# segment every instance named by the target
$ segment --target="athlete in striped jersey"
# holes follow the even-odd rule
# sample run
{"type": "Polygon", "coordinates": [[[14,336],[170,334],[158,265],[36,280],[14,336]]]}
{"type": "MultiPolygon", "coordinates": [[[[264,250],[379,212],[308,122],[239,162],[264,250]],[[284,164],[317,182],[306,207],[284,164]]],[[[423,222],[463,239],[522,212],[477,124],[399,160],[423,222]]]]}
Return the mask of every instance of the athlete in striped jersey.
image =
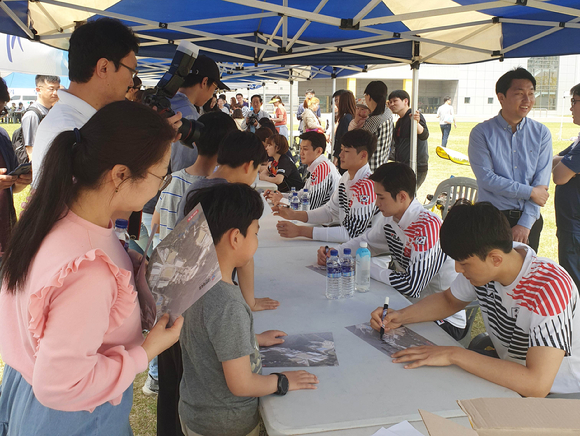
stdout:
{"type": "Polygon", "coordinates": [[[342,150],[340,155],[341,167],[348,171],[339,179],[338,187],[327,204],[317,209],[308,211],[293,211],[281,205],[273,208],[274,212],[283,218],[316,224],[327,224],[336,223],[341,225],[334,227],[322,227],[298,226],[288,221],[280,221],[277,225],[278,232],[283,237],[292,238],[301,236],[317,240],[335,242],[344,242],[361,234],[371,225],[373,219],[378,212],[374,202],[376,198],[372,181],[368,178],[371,174],[368,161],[376,149],[377,137],[369,132],[361,129],[357,129],[346,133],[342,139],[342,150]]]}
{"type": "MultiPolygon", "coordinates": [[[[309,174],[306,180],[304,188],[308,193],[310,210],[316,209],[328,203],[332,195],[337,188],[340,176],[336,168],[328,159],[324,154],[326,146],[326,138],[324,134],[317,132],[305,132],[300,136],[301,140],[300,147],[300,157],[301,163],[307,165],[309,174]]],[[[264,192],[264,196],[272,201],[275,206],[281,202],[288,205],[290,199],[284,199],[283,194],[278,191],[268,191],[264,192]]],[[[301,199],[302,190],[297,194],[301,199]]]]}
{"type": "MultiPolygon", "coordinates": [[[[371,277],[391,286],[410,300],[414,302],[434,293],[446,291],[457,276],[453,260],[442,252],[439,240],[439,233],[441,225],[441,219],[431,212],[426,210],[415,198],[416,187],[417,183],[415,173],[407,164],[391,162],[382,165],[370,176],[377,196],[376,205],[382,213],[381,217],[363,234],[339,246],[341,253],[344,248],[350,248],[354,254],[362,241],[366,242],[373,255],[390,253],[394,262],[393,268],[387,268],[383,262],[371,262],[371,277]]],[[[443,320],[437,321],[438,325],[455,339],[459,340],[464,336],[466,324],[465,311],[462,310],[443,320]]],[[[329,251],[322,247],[318,250],[318,264],[325,265],[329,251]]]]}
{"type": "Polygon", "coordinates": [[[514,241],[508,221],[500,211],[488,202],[473,205],[459,205],[452,208],[441,228],[440,235],[441,245],[445,253],[456,260],[456,269],[460,273],[449,289],[442,293],[432,295],[407,308],[391,312],[381,321],[382,307],[372,313],[371,325],[378,331],[383,324],[387,330],[405,324],[437,319],[462,309],[471,301],[477,299],[480,304],[485,325],[497,353],[496,358],[458,347],[415,347],[393,354],[395,363],[406,363],[406,368],[456,365],[471,373],[513,390],[524,396],[543,397],[550,393],[580,393],[580,316],[575,313],[578,302],[578,290],[566,271],[549,259],[539,258],[530,247],[514,241]]]}

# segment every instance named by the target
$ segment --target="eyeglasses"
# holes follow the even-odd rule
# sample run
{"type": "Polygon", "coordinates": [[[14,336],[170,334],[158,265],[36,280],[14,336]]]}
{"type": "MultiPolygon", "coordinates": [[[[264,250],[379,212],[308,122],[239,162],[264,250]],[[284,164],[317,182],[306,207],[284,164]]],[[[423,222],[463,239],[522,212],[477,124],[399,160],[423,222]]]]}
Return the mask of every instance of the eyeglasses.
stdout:
{"type": "Polygon", "coordinates": [[[163,191],[170,183],[172,179],[172,175],[170,174],[168,174],[163,177],[158,176],[155,174],[151,172],[148,172],[148,173],[161,180],[159,191],[163,191]]]}
{"type": "Polygon", "coordinates": [[[580,102],[580,99],[576,99],[572,98],[571,101],[571,107],[574,107],[575,103],[580,102]]]}
{"type": "Polygon", "coordinates": [[[128,69],[132,74],[133,79],[138,73],[138,71],[126,65],[121,62],[119,62],[119,65],[124,67],[128,69]]]}

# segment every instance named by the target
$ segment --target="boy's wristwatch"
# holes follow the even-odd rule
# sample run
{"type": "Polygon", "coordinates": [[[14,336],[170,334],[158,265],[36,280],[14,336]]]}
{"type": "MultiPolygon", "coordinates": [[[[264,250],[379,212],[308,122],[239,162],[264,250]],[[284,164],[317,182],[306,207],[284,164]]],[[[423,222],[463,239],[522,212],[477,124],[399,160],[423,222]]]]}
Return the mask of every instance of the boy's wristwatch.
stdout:
{"type": "Polygon", "coordinates": [[[277,391],[273,394],[284,396],[282,395],[286,395],[289,389],[289,383],[288,379],[286,375],[281,373],[271,373],[278,376],[277,391]]]}

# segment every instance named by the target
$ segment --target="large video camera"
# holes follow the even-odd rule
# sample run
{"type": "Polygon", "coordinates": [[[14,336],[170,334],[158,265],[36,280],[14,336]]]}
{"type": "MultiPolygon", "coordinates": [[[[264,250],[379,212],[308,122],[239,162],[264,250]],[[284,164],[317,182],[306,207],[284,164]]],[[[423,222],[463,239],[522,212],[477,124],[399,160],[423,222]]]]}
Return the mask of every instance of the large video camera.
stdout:
{"type": "MultiPolygon", "coordinates": [[[[171,108],[170,98],[173,98],[185,81],[185,77],[189,74],[198,55],[199,48],[192,43],[187,41],[182,41],[179,45],[172,61],[169,69],[163,76],[155,87],[155,92],[146,96],[143,102],[151,107],[155,107],[158,112],[168,118],[176,114],[171,108]]],[[[193,143],[198,140],[204,125],[198,121],[181,118],[182,124],[177,133],[181,133],[180,141],[187,147],[193,148],[193,143]]]]}

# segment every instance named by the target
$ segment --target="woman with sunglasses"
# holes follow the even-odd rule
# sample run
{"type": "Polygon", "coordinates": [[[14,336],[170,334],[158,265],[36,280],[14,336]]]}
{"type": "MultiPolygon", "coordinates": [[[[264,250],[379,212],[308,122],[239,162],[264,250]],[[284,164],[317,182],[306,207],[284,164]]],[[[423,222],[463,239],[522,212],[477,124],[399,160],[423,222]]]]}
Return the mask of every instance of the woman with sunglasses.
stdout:
{"type": "Polygon", "coordinates": [[[15,228],[3,259],[0,298],[0,354],[5,363],[0,399],[0,434],[132,435],[128,417],[132,404],[132,384],[136,374],[144,371],[151,359],[177,341],[182,323],[180,317],[171,328],[165,328],[169,317],[163,316],[144,341],[142,333],[141,310],[133,276],[133,263],[113,232],[113,220],[140,209],[168,181],[165,177],[170,157],[170,145],[175,135],[174,129],[154,110],[135,102],[121,101],[104,106],[82,128],[64,132],[57,136],[47,153],[36,193],[15,228]]]}

